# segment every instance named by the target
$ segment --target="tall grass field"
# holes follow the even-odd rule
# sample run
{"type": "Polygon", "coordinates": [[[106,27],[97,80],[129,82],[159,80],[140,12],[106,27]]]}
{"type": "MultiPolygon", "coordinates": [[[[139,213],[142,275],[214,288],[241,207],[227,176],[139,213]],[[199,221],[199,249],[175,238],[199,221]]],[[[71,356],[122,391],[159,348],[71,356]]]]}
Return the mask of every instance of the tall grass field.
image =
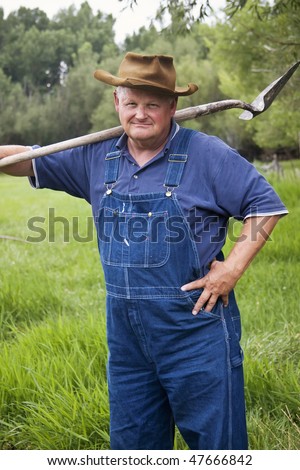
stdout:
{"type": "MultiPolygon", "coordinates": [[[[90,209],[87,203],[62,193],[45,190],[38,191],[31,189],[26,179],[0,175],[1,211],[0,216],[0,449],[33,449],[37,450],[78,449],[109,449],[109,418],[106,376],[107,348],[105,334],[105,289],[90,209]]],[[[289,209],[289,215],[281,219],[268,243],[255,259],[236,287],[236,293],[242,316],[246,396],[250,449],[294,450],[300,448],[299,324],[300,300],[300,161],[285,162],[284,175],[266,174],[289,209]]],[[[225,248],[227,253],[239,230],[239,224],[235,222],[230,225],[230,235],[225,248]]],[[[186,445],[177,432],[175,445],[177,449],[185,449],[186,445]]]]}

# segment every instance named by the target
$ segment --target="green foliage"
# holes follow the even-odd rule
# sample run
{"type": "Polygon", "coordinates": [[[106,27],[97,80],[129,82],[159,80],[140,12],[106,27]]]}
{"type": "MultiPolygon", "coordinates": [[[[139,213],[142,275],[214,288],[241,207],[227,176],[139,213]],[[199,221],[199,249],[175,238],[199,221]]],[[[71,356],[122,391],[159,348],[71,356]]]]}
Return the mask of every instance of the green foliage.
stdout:
{"type": "Polygon", "coordinates": [[[65,85],[59,88],[55,96],[56,106],[60,113],[59,124],[62,128],[64,133],[75,137],[78,135],[85,134],[91,129],[91,119],[93,111],[101,98],[103,94],[103,87],[99,87],[99,83],[94,79],[93,74],[95,67],[97,55],[93,50],[90,43],[84,43],[79,49],[76,55],[73,55],[74,66],[70,71],[66,78],[65,85]]]}
{"type": "MultiPolygon", "coordinates": [[[[220,88],[225,95],[232,97],[236,94],[245,101],[251,102],[266,86],[285,72],[299,57],[300,36],[299,31],[299,21],[293,9],[284,9],[276,13],[261,2],[255,2],[263,21],[258,20],[256,15],[251,15],[252,2],[247,2],[245,8],[236,14],[225,23],[219,23],[212,31],[212,35],[208,39],[211,60],[219,71],[220,88]]],[[[263,116],[244,124],[249,131],[247,138],[252,138],[259,147],[266,149],[273,149],[285,147],[296,150],[298,145],[300,92],[299,87],[299,73],[296,73],[289,82],[268,111],[263,116]]]]}
{"type": "Polygon", "coordinates": [[[288,10],[292,11],[296,13],[300,8],[299,0],[276,0],[273,2],[268,2],[260,0],[226,0],[226,11],[229,16],[233,17],[237,12],[241,10],[245,7],[249,8],[250,12],[254,12],[255,16],[260,20],[265,19],[270,16],[275,16],[284,12],[288,10]],[[265,10],[261,11],[261,6],[263,6],[265,10]]]}
{"type": "Polygon", "coordinates": [[[3,33],[1,37],[0,65],[7,75],[11,77],[13,81],[21,83],[26,94],[31,95],[35,90],[45,93],[52,87],[60,83],[60,66],[62,61],[69,67],[73,65],[72,55],[78,53],[79,48],[86,42],[91,43],[93,51],[97,54],[97,60],[102,59],[104,46],[109,43],[113,42],[113,25],[114,21],[111,15],[105,16],[99,12],[95,16],[89,4],[85,1],[77,11],[74,6],[59,12],[53,20],[49,20],[44,12],[38,9],[32,10],[22,7],[16,12],[11,13],[6,20],[2,19],[3,33]]]}
{"type": "Polygon", "coordinates": [[[54,20],[53,28],[69,32],[73,36],[74,44],[73,52],[77,53],[78,49],[85,43],[87,42],[91,44],[93,52],[97,54],[98,60],[105,58],[104,48],[108,44],[113,44],[111,52],[116,54],[117,48],[114,44],[114,39],[113,26],[115,21],[111,15],[104,15],[99,11],[94,15],[92,10],[88,3],[89,2],[83,2],[77,12],[75,6],[71,6],[67,9],[62,9],[56,16],[54,20]]]}
{"type": "MultiPolygon", "coordinates": [[[[174,56],[179,85],[194,82],[199,85],[199,91],[193,95],[179,100],[179,108],[187,107],[229,98],[239,99],[250,102],[272,81],[283,73],[299,56],[299,19],[295,13],[298,8],[292,0],[277,1],[272,4],[256,0],[241,1],[231,0],[226,2],[227,7],[231,6],[230,15],[224,20],[208,24],[197,20],[212,14],[213,2],[201,2],[174,0],[161,2],[161,12],[172,12],[172,34],[153,25],[127,37],[121,49],[114,42],[113,26],[115,21],[111,15],[105,15],[99,10],[95,15],[87,2],[82,3],[78,10],[73,6],[62,10],[51,20],[39,9],[32,10],[22,7],[4,19],[3,11],[0,7],[0,143],[47,144],[118,125],[112,99],[112,88],[93,79],[93,71],[99,67],[116,74],[125,51],[170,54],[174,56]],[[181,35],[180,31],[187,25],[188,34],[181,35]]],[[[299,119],[300,99],[298,70],[264,115],[247,122],[237,119],[241,111],[233,110],[202,117],[184,124],[196,129],[219,136],[250,159],[264,153],[277,150],[296,155],[299,147],[299,119]]],[[[124,7],[137,3],[123,0],[124,7]]]]}
{"type": "MultiPolygon", "coordinates": [[[[213,10],[210,0],[204,0],[200,1],[196,0],[161,0],[155,19],[163,24],[166,16],[171,17],[171,24],[164,30],[169,34],[185,34],[190,31],[191,27],[195,22],[199,22],[205,19],[213,10]]],[[[138,4],[138,0],[118,0],[125,5],[125,9],[127,7],[134,9],[135,5],[138,4]]]]}
{"type": "Polygon", "coordinates": [[[22,91],[20,84],[13,84],[10,78],[5,75],[0,67],[0,140],[2,144],[11,144],[16,142],[14,141],[19,141],[21,137],[21,133],[16,124],[16,115],[22,115],[26,106],[26,99],[22,91]]]}
{"type": "MultiPolygon", "coordinates": [[[[155,18],[163,24],[166,17],[171,17],[171,23],[164,30],[169,34],[174,35],[179,34],[183,35],[190,33],[191,29],[195,23],[203,22],[209,17],[215,15],[215,2],[208,0],[196,1],[198,0],[161,0],[160,5],[155,18]]],[[[276,0],[273,2],[269,2],[262,0],[226,0],[225,5],[225,11],[230,19],[241,10],[246,9],[257,19],[262,20],[266,20],[271,16],[275,16],[284,13],[288,10],[296,14],[300,9],[300,5],[298,0],[276,0]]],[[[133,8],[139,3],[138,0],[118,0],[125,5],[124,8],[133,8]]]]}

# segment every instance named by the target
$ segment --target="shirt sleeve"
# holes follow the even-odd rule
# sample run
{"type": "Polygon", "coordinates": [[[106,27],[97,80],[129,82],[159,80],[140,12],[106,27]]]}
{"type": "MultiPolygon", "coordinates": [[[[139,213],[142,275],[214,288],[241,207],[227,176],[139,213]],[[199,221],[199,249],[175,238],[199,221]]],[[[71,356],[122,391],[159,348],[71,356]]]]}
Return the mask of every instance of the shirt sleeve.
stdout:
{"type": "Polygon", "coordinates": [[[229,147],[227,147],[222,164],[220,166],[214,180],[214,189],[218,206],[230,216],[240,220],[255,216],[287,214],[287,209],[274,189],[252,164],[245,159],[237,152],[229,147]]]}
{"type": "MultiPolygon", "coordinates": [[[[83,146],[59,152],[33,160],[33,168],[35,176],[29,178],[31,185],[36,188],[46,188],[59,191],[63,191],[73,196],[85,199],[90,203],[90,161],[89,157],[88,146],[83,146]]],[[[32,148],[38,148],[36,146],[32,148]]]]}

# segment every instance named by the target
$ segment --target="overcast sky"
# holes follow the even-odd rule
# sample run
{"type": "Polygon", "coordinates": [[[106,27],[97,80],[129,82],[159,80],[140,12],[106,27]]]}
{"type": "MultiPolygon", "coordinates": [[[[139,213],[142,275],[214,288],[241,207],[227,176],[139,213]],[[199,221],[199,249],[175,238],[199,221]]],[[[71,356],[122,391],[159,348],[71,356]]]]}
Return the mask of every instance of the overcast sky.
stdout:
{"type": "MultiPolygon", "coordinates": [[[[99,10],[104,13],[111,13],[116,20],[115,27],[115,36],[117,42],[122,42],[126,36],[138,31],[140,27],[149,25],[151,19],[153,19],[160,3],[160,0],[138,0],[136,5],[133,9],[127,8],[123,11],[124,7],[127,3],[126,1],[112,0],[87,0],[89,4],[95,13],[99,10]]],[[[18,10],[21,5],[31,9],[36,8],[45,11],[49,19],[62,8],[66,8],[73,4],[78,8],[85,0],[0,0],[0,7],[3,8],[5,17],[12,11],[18,10]]],[[[210,3],[215,7],[222,6],[225,4],[225,0],[215,0],[210,3]]]]}

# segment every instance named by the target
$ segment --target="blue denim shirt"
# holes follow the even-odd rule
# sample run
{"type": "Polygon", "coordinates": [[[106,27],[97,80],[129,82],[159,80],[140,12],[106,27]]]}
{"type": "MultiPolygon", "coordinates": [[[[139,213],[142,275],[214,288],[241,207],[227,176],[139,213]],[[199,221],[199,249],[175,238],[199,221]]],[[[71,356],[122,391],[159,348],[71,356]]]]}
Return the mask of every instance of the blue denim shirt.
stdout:
{"type": "MultiPolygon", "coordinates": [[[[209,262],[222,248],[225,242],[228,220],[231,216],[241,221],[250,216],[285,214],[289,212],[272,187],[251,163],[217,137],[211,136],[198,132],[193,137],[190,143],[188,157],[181,183],[175,191],[183,213],[187,218],[194,235],[200,258],[205,262],[209,262]]],[[[93,215],[97,216],[99,205],[106,188],[104,184],[104,174],[105,156],[111,150],[112,140],[107,140],[102,142],[75,148],[33,160],[35,175],[30,181],[34,187],[64,191],[69,194],[86,200],[92,205],[93,215]]],[[[180,127],[173,120],[169,138],[163,150],[141,168],[127,150],[127,137],[124,133],[118,141],[117,146],[121,151],[120,169],[116,189],[120,193],[156,193],[165,191],[163,185],[167,169],[170,143],[180,127]]]]}

